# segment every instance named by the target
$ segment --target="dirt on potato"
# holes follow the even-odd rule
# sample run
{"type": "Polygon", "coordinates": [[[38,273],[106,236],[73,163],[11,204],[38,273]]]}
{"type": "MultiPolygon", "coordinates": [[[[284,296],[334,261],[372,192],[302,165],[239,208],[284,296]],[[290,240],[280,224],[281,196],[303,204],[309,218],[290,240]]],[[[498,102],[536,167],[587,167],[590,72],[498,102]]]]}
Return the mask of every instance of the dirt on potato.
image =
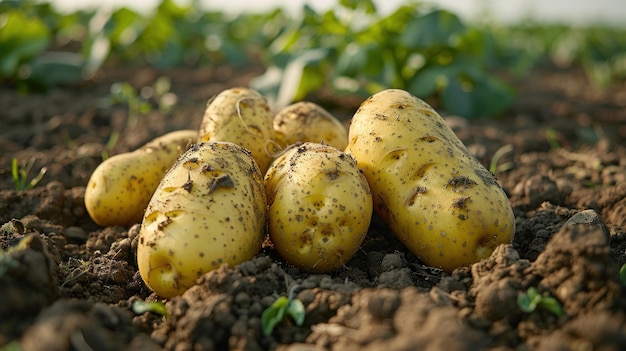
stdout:
{"type": "MultiPolygon", "coordinates": [[[[47,93],[20,95],[10,87],[0,87],[0,240],[0,348],[20,345],[23,350],[382,350],[626,350],[626,291],[618,276],[626,258],[626,83],[620,81],[603,90],[594,87],[580,69],[539,68],[521,79],[508,79],[518,92],[517,103],[499,118],[467,120],[440,112],[475,157],[489,169],[492,164],[513,205],[517,227],[513,244],[499,246],[490,258],[448,274],[423,264],[396,240],[378,217],[374,217],[365,241],[353,259],[332,274],[308,274],[285,263],[269,244],[252,260],[234,267],[223,266],[202,276],[183,296],[162,300],[148,289],[137,272],[136,252],[139,227],[99,227],[89,218],[84,205],[85,184],[105,152],[110,155],[135,149],[155,137],[177,129],[199,128],[207,100],[224,89],[247,85],[250,78],[262,72],[258,66],[247,69],[220,66],[209,68],[163,70],[115,67],[103,70],[94,80],[77,87],[59,87],[47,93]],[[138,89],[165,75],[178,99],[175,109],[131,116],[126,106],[106,104],[111,83],[127,80],[138,89]],[[270,336],[262,333],[261,313],[279,297],[292,291],[305,307],[306,316],[301,327],[287,320],[277,325],[270,336]],[[33,189],[16,191],[10,170],[13,157],[21,163],[33,161],[29,180],[45,167],[47,172],[33,189]],[[517,299],[531,288],[558,301],[562,314],[538,304],[532,312],[523,312],[517,299]],[[132,306],[137,300],[165,302],[167,316],[152,312],[134,313],[132,306]],[[493,154],[508,147],[508,151],[494,163],[493,154]],[[107,146],[113,132],[120,133],[116,144],[107,146]]],[[[336,96],[323,91],[309,97],[346,123],[363,99],[352,96],[336,96]]]]}

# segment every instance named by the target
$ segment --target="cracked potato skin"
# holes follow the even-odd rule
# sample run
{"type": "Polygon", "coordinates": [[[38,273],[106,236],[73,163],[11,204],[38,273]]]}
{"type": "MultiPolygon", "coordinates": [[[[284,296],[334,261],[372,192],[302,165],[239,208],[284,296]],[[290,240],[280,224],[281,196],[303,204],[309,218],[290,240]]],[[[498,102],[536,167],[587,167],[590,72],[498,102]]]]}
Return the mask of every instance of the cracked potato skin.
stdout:
{"type": "Polygon", "coordinates": [[[498,244],[511,243],[515,230],[515,218],[507,196],[493,175],[477,161],[434,109],[418,98],[403,90],[389,89],[375,94],[363,102],[353,117],[349,131],[349,143],[346,152],[354,156],[367,179],[373,193],[374,210],[409,250],[427,264],[450,272],[458,267],[469,265],[489,256],[498,244]]]}
{"type": "Polygon", "coordinates": [[[208,103],[199,129],[198,142],[215,141],[223,141],[235,143],[249,150],[263,173],[266,171],[273,158],[271,151],[274,142],[273,117],[266,99],[256,91],[248,88],[239,87],[225,90],[211,99],[208,103]]]}
{"type": "Polygon", "coordinates": [[[198,133],[194,130],[180,130],[166,134],[151,141],[135,151],[115,155],[103,161],[94,171],[90,177],[85,192],[85,206],[90,216],[99,226],[111,226],[115,225],[128,226],[140,222],[143,216],[144,211],[163,176],[184,150],[196,140],[198,133]]]}
{"type": "Polygon", "coordinates": [[[250,152],[238,145],[227,142],[207,142],[194,145],[184,154],[164,177],[147,207],[140,231],[137,253],[138,266],[142,278],[151,289],[160,296],[168,298],[179,295],[193,285],[200,276],[225,264],[235,265],[253,258],[260,250],[265,234],[266,208],[266,197],[262,175],[250,152]]]}
{"type": "Polygon", "coordinates": [[[305,143],[289,148],[272,163],[264,178],[268,201],[268,229],[271,240],[279,254],[288,262],[305,271],[319,273],[336,270],[350,260],[359,248],[367,233],[371,219],[373,208],[372,197],[366,179],[357,167],[353,158],[342,151],[331,146],[314,143],[305,143]]]}

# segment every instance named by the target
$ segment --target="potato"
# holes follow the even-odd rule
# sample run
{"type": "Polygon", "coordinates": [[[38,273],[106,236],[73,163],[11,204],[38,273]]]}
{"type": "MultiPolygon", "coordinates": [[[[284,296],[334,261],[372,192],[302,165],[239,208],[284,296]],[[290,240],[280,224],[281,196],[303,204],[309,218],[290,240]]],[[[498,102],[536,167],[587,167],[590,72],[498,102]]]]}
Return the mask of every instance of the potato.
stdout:
{"type": "Polygon", "coordinates": [[[493,175],[477,161],[439,115],[426,103],[405,91],[390,89],[379,92],[364,101],[353,117],[349,131],[349,145],[346,151],[355,157],[366,177],[373,193],[375,211],[408,249],[425,263],[450,272],[458,267],[469,265],[489,256],[498,244],[511,243],[515,230],[515,218],[508,198],[493,175]]]}
{"type": "Polygon", "coordinates": [[[273,117],[266,99],[254,90],[246,88],[232,88],[222,92],[209,101],[199,131],[198,142],[213,141],[224,141],[236,143],[251,151],[262,173],[266,171],[273,158],[274,131],[272,122],[273,117]]]}
{"type": "Polygon", "coordinates": [[[278,145],[284,148],[292,144],[299,142],[310,142],[323,143],[344,150],[348,143],[348,138],[347,131],[342,123],[327,111],[317,104],[310,102],[298,102],[284,108],[275,115],[273,122],[273,126],[275,133],[275,138],[278,145]]]}
{"type": "Polygon", "coordinates": [[[142,278],[151,289],[160,296],[168,298],[179,295],[194,284],[197,278],[223,264],[235,265],[253,258],[259,251],[265,236],[266,198],[262,175],[249,151],[238,145],[227,142],[208,142],[193,145],[164,176],[146,210],[140,230],[137,252],[138,267],[142,278]]]}
{"type": "Polygon", "coordinates": [[[327,272],[335,270],[350,260],[359,248],[367,233],[372,214],[372,197],[366,179],[357,167],[354,159],[342,151],[330,146],[314,143],[306,143],[289,148],[273,162],[264,178],[268,200],[268,229],[270,238],[279,254],[288,262],[308,272],[327,272]]]}
{"type": "Polygon", "coordinates": [[[102,226],[109,226],[116,225],[127,226],[141,221],[144,211],[163,176],[183,151],[197,139],[197,130],[182,130],[172,132],[152,140],[136,151],[115,155],[103,161],[94,171],[90,177],[85,192],[85,206],[91,218],[98,224],[102,226]]]}

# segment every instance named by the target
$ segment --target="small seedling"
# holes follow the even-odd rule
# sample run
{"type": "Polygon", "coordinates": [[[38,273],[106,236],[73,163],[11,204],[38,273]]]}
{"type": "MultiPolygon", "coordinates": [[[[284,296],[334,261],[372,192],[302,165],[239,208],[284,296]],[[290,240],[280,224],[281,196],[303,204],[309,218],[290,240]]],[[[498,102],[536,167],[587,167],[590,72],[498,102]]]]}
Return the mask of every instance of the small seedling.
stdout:
{"type": "Polygon", "coordinates": [[[31,169],[34,163],[32,160],[28,162],[21,168],[16,158],[12,158],[12,177],[15,185],[15,189],[19,191],[30,189],[34,188],[41,180],[47,171],[46,167],[41,168],[37,176],[28,183],[28,177],[31,169]]]}
{"type": "Polygon", "coordinates": [[[558,135],[556,131],[552,128],[548,128],[545,132],[546,138],[549,144],[551,149],[554,150],[561,148],[562,145],[559,141],[558,135]]]}
{"type": "Polygon", "coordinates": [[[261,314],[261,322],[263,333],[267,336],[271,334],[276,326],[286,318],[290,318],[297,326],[301,326],[303,324],[305,316],[305,307],[301,301],[293,298],[293,292],[297,286],[293,287],[290,292],[289,297],[283,296],[279,298],[261,314]]]}
{"type": "Polygon", "coordinates": [[[619,272],[620,281],[622,285],[626,286],[626,263],[622,265],[619,272]]]}
{"type": "Polygon", "coordinates": [[[491,161],[489,169],[492,174],[496,174],[500,172],[511,170],[514,166],[513,162],[506,162],[502,164],[498,164],[501,158],[505,155],[513,151],[514,149],[512,144],[508,144],[501,147],[495,152],[491,161]]]}
{"type": "Polygon", "coordinates": [[[109,158],[110,156],[110,151],[113,150],[119,139],[120,133],[117,131],[113,131],[110,135],[108,141],[107,141],[105,150],[103,151],[102,152],[101,156],[103,161],[109,158]]]}
{"type": "Polygon", "coordinates": [[[148,113],[153,109],[149,102],[145,100],[129,82],[117,82],[112,85],[110,89],[110,98],[115,103],[123,103],[127,105],[128,110],[127,127],[131,127],[136,124],[140,115],[148,113]]]}
{"type": "Polygon", "coordinates": [[[526,313],[530,313],[534,311],[538,308],[541,308],[551,312],[558,317],[559,317],[563,314],[563,310],[561,305],[557,299],[550,296],[546,296],[539,294],[535,287],[530,287],[526,293],[519,295],[517,299],[517,303],[520,309],[526,313]]]}
{"type": "Polygon", "coordinates": [[[164,303],[159,301],[155,302],[147,302],[143,300],[135,300],[132,305],[132,309],[135,314],[139,315],[148,312],[154,313],[165,317],[169,316],[164,303]]]}

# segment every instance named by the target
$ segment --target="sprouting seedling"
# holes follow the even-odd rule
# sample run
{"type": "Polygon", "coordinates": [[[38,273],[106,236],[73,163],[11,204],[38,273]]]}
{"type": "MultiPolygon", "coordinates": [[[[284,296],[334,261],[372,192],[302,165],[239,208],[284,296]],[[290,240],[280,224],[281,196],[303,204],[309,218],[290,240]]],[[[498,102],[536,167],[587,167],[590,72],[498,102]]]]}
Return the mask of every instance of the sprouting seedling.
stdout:
{"type": "Polygon", "coordinates": [[[513,162],[506,162],[500,165],[499,164],[500,159],[505,155],[513,151],[513,144],[508,144],[501,147],[495,152],[491,161],[489,169],[492,174],[498,174],[496,173],[507,171],[513,168],[514,165],[513,162]]]}
{"type": "Polygon", "coordinates": [[[29,161],[21,168],[16,158],[12,158],[12,177],[15,185],[15,189],[20,191],[34,188],[41,180],[47,171],[46,167],[41,168],[37,176],[36,176],[28,183],[28,177],[31,169],[35,161],[29,161]]]}
{"type": "Polygon", "coordinates": [[[626,263],[622,265],[619,272],[620,281],[622,285],[626,286],[626,263]]]}
{"type": "Polygon", "coordinates": [[[149,102],[140,96],[135,88],[129,82],[117,82],[112,85],[110,89],[110,96],[113,102],[118,103],[126,103],[128,107],[127,127],[133,126],[138,122],[139,115],[147,113],[151,111],[152,107],[149,102]]]}
{"type": "Polygon", "coordinates": [[[117,131],[113,131],[110,135],[108,141],[107,141],[105,150],[103,150],[101,156],[103,161],[109,158],[110,156],[110,151],[114,148],[117,143],[119,139],[120,133],[117,131]]]}
{"type": "Polygon", "coordinates": [[[135,314],[139,315],[148,312],[154,313],[165,317],[169,317],[169,313],[167,311],[164,303],[159,301],[153,302],[147,302],[143,300],[135,300],[132,305],[132,309],[135,314]]]}
{"type": "Polygon", "coordinates": [[[561,143],[559,142],[557,133],[554,129],[550,128],[547,128],[545,132],[546,138],[550,146],[553,150],[561,148],[561,143]]]}
{"type": "Polygon", "coordinates": [[[263,333],[267,336],[271,334],[276,326],[286,318],[290,318],[297,326],[301,326],[303,324],[305,316],[305,307],[301,301],[293,298],[294,292],[298,285],[296,285],[291,289],[288,297],[284,296],[279,297],[273,304],[263,311],[261,318],[261,324],[263,333]]]}
{"type": "Polygon", "coordinates": [[[561,305],[559,301],[555,298],[551,296],[540,295],[535,287],[530,287],[527,292],[519,295],[517,299],[517,303],[520,309],[526,313],[530,313],[534,311],[538,308],[541,308],[550,312],[559,317],[563,314],[563,310],[561,305]]]}

